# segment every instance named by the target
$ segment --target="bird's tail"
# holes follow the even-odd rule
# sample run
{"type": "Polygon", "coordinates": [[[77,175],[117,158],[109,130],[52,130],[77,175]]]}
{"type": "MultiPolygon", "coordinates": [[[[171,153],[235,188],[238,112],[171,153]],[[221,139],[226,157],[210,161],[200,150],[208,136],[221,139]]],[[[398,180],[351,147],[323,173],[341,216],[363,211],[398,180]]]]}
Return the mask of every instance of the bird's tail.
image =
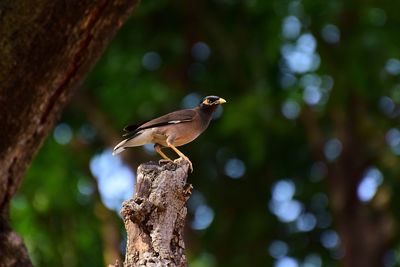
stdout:
{"type": "Polygon", "coordinates": [[[141,146],[152,142],[152,131],[153,130],[149,129],[147,130],[141,131],[137,133],[131,137],[125,139],[118,144],[117,144],[113,150],[113,155],[119,154],[120,153],[129,147],[141,146]]]}

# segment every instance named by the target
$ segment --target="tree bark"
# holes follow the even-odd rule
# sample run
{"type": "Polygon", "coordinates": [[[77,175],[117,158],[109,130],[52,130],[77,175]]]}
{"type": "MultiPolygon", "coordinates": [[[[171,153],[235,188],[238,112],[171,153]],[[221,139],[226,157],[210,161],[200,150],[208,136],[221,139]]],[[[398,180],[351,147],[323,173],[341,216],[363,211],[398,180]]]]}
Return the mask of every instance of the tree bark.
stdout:
{"type": "Polygon", "coordinates": [[[187,265],[183,235],[187,211],[186,204],[192,189],[191,185],[186,183],[189,166],[187,162],[180,158],[176,163],[170,162],[160,165],[153,163],[148,163],[140,165],[138,169],[136,192],[133,198],[124,202],[121,212],[127,232],[127,242],[124,266],[129,267],[140,266],[153,267],[157,266],[182,267],[187,265]]]}
{"type": "Polygon", "coordinates": [[[64,1],[42,0],[33,1],[17,0],[2,0],[0,6],[0,147],[0,266],[31,266],[26,249],[22,241],[10,228],[8,212],[11,198],[16,193],[26,169],[45,138],[59,117],[61,111],[86,74],[98,59],[111,39],[126,20],[138,1],[134,0],[72,0],[64,1]]]}

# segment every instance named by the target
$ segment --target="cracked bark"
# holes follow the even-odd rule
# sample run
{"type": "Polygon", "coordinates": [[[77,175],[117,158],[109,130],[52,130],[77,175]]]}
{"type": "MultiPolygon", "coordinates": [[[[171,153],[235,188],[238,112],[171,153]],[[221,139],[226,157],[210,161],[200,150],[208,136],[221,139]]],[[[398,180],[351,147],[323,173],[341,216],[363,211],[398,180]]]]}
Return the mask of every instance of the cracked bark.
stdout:
{"type": "Polygon", "coordinates": [[[139,166],[138,170],[136,192],[133,198],[124,202],[121,212],[127,233],[127,240],[126,253],[124,267],[134,267],[138,266],[145,267],[156,266],[183,267],[187,265],[183,235],[187,211],[186,202],[190,196],[192,187],[186,183],[189,166],[187,162],[180,158],[176,163],[171,162],[161,165],[154,163],[146,163],[139,166]]]}
{"type": "Polygon", "coordinates": [[[0,266],[31,266],[26,249],[21,239],[12,230],[9,224],[8,213],[11,199],[19,187],[26,169],[45,138],[56,122],[63,108],[86,74],[95,63],[113,36],[126,20],[138,2],[134,0],[75,0],[63,1],[41,0],[35,1],[13,0],[3,0],[0,4],[0,153],[0,266]]]}

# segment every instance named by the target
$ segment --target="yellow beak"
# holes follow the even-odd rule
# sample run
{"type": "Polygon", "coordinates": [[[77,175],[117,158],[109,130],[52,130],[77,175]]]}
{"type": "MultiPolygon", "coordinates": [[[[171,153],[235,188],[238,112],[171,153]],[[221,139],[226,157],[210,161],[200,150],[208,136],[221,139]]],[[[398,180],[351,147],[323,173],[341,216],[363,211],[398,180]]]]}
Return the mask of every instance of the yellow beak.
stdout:
{"type": "Polygon", "coordinates": [[[223,104],[227,102],[225,99],[221,98],[219,98],[218,102],[219,104],[223,104]]]}

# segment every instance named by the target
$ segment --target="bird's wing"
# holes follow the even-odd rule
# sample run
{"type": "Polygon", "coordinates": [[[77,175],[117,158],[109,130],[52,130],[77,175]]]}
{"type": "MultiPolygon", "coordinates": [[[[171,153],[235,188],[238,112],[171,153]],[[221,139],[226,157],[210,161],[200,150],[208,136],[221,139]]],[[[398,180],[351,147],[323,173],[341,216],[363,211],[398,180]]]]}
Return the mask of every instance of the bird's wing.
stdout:
{"type": "Polygon", "coordinates": [[[127,132],[131,132],[134,131],[144,124],[150,121],[151,120],[149,120],[136,124],[129,125],[124,128],[123,131],[127,132]]]}
{"type": "Polygon", "coordinates": [[[167,114],[152,120],[139,124],[134,125],[130,125],[124,128],[124,130],[128,132],[123,135],[125,137],[129,137],[133,136],[138,132],[142,130],[151,128],[160,127],[168,125],[188,122],[192,121],[196,115],[197,114],[195,110],[191,109],[184,109],[186,110],[181,110],[170,113],[167,114]]]}

